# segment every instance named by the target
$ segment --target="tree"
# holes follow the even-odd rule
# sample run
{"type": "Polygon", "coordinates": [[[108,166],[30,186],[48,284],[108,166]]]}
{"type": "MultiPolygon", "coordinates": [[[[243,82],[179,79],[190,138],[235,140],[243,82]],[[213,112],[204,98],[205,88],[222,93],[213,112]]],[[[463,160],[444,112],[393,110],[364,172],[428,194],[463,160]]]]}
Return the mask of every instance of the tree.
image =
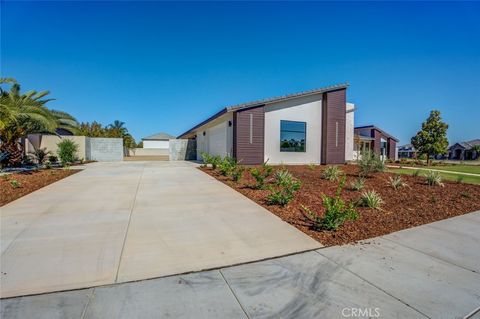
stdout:
{"type": "Polygon", "coordinates": [[[111,137],[123,138],[124,137],[128,134],[128,131],[126,127],[125,126],[125,122],[119,121],[120,120],[115,120],[113,123],[108,125],[107,128],[107,135],[111,137]]]}
{"type": "Polygon", "coordinates": [[[420,155],[425,155],[427,159],[427,165],[429,165],[431,156],[442,154],[446,154],[448,150],[448,140],[446,134],[449,125],[442,121],[439,111],[433,109],[426,121],[422,123],[422,128],[410,141],[420,155]]]}
{"type": "Polygon", "coordinates": [[[95,121],[91,122],[93,123],[86,122],[82,122],[79,127],[78,134],[81,135],[91,137],[106,137],[106,135],[105,128],[99,123],[95,121]]]}

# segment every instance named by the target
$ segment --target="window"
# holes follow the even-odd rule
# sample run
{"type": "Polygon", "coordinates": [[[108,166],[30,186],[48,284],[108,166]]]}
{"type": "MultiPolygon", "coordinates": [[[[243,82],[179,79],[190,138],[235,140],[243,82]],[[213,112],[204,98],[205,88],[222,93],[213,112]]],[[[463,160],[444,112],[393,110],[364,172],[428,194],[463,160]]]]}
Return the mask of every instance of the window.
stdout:
{"type": "Polygon", "coordinates": [[[306,122],[301,122],[287,121],[281,120],[280,125],[280,152],[306,152],[306,122]]]}

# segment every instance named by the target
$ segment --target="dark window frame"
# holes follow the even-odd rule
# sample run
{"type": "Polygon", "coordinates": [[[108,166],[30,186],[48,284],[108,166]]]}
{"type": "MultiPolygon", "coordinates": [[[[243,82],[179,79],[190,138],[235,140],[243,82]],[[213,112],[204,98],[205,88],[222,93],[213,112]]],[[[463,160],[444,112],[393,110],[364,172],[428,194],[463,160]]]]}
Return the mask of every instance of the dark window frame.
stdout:
{"type": "Polygon", "coordinates": [[[306,153],[307,135],[307,122],[303,121],[302,121],[281,120],[280,121],[280,152],[293,153],[306,153]],[[282,132],[301,133],[305,134],[304,135],[304,146],[303,150],[288,150],[282,149],[282,132]],[[302,131],[282,130],[282,123],[284,122],[297,123],[302,123],[304,127],[304,131],[302,131]]]}

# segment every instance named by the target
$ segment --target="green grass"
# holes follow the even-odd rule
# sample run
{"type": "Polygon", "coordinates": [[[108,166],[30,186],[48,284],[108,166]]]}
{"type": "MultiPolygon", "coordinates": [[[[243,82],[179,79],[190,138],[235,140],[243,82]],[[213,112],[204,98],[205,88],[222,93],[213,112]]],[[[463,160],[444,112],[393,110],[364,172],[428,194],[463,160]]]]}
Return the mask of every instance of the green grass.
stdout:
{"type": "MultiPolygon", "coordinates": [[[[453,181],[457,181],[458,176],[462,176],[463,178],[463,183],[478,184],[480,184],[480,176],[472,176],[456,174],[454,172],[450,173],[439,172],[443,179],[453,181]]],[[[401,169],[393,168],[388,168],[388,171],[394,173],[401,174],[405,174],[412,175],[414,171],[413,169],[399,168],[401,169]]],[[[433,169],[442,169],[438,166],[434,167],[430,167],[433,169]]],[[[429,169],[427,168],[422,167],[421,170],[425,171],[429,169]]],[[[420,175],[424,174],[424,172],[421,172],[420,175]]]]}
{"type": "Polygon", "coordinates": [[[430,168],[440,170],[449,171],[460,172],[469,173],[480,174],[480,166],[476,165],[463,165],[457,164],[459,165],[439,166],[432,166],[428,168],[430,168]]]}

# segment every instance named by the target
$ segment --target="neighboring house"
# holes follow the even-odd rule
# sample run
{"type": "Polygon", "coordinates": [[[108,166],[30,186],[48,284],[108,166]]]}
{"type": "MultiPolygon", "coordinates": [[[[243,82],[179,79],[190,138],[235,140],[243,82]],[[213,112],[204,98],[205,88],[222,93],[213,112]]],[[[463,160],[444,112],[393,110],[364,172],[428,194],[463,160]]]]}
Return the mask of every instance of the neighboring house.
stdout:
{"type": "Polygon", "coordinates": [[[381,129],[373,125],[369,125],[367,126],[355,127],[354,131],[355,137],[355,150],[357,153],[363,150],[368,149],[373,150],[377,154],[384,158],[387,158],[393,160],[397,160],[396,148],[396,144],[399,140],[381,129]]]}
{"type": "Polygon", "coordinates": [[[197,159],[201,160],[201,153],[204,152],[215,155],[235,157],[244,164],[260,164],[267,160],[273,164],[304,164],[308,163],[327,164],[338,164],[353,159],[353,137],[354,105],[346,102],[346,92],[348,85],[342,84],[313,90],[225,107],[217,113],[179,136],[181,138],[196,139],[197,151],[197,159]]]}
{"type": "Polygon", "coordinates": [[[474,150],[474,146],[480,146],[480,139],[475,139],[470,141],[464,142],[459,142],[449,147],[448,158],[454,160],[474,160],[480,158],[479,152],[474,150]]]}
{"type": "Polygon", "coordinates": [[[155,134],[142,138],[143,146],[143,148],[150,149],[168,149],[169,147],[169,140],[171,139],[175,139],[175,136],[162,132],[155,134]]]}
{"type": "Polygon", "coordinates": [[[398,147],[398,157],[401,158],[416,158],[416,151],[412,144],[407,144],[398,147]]]}

